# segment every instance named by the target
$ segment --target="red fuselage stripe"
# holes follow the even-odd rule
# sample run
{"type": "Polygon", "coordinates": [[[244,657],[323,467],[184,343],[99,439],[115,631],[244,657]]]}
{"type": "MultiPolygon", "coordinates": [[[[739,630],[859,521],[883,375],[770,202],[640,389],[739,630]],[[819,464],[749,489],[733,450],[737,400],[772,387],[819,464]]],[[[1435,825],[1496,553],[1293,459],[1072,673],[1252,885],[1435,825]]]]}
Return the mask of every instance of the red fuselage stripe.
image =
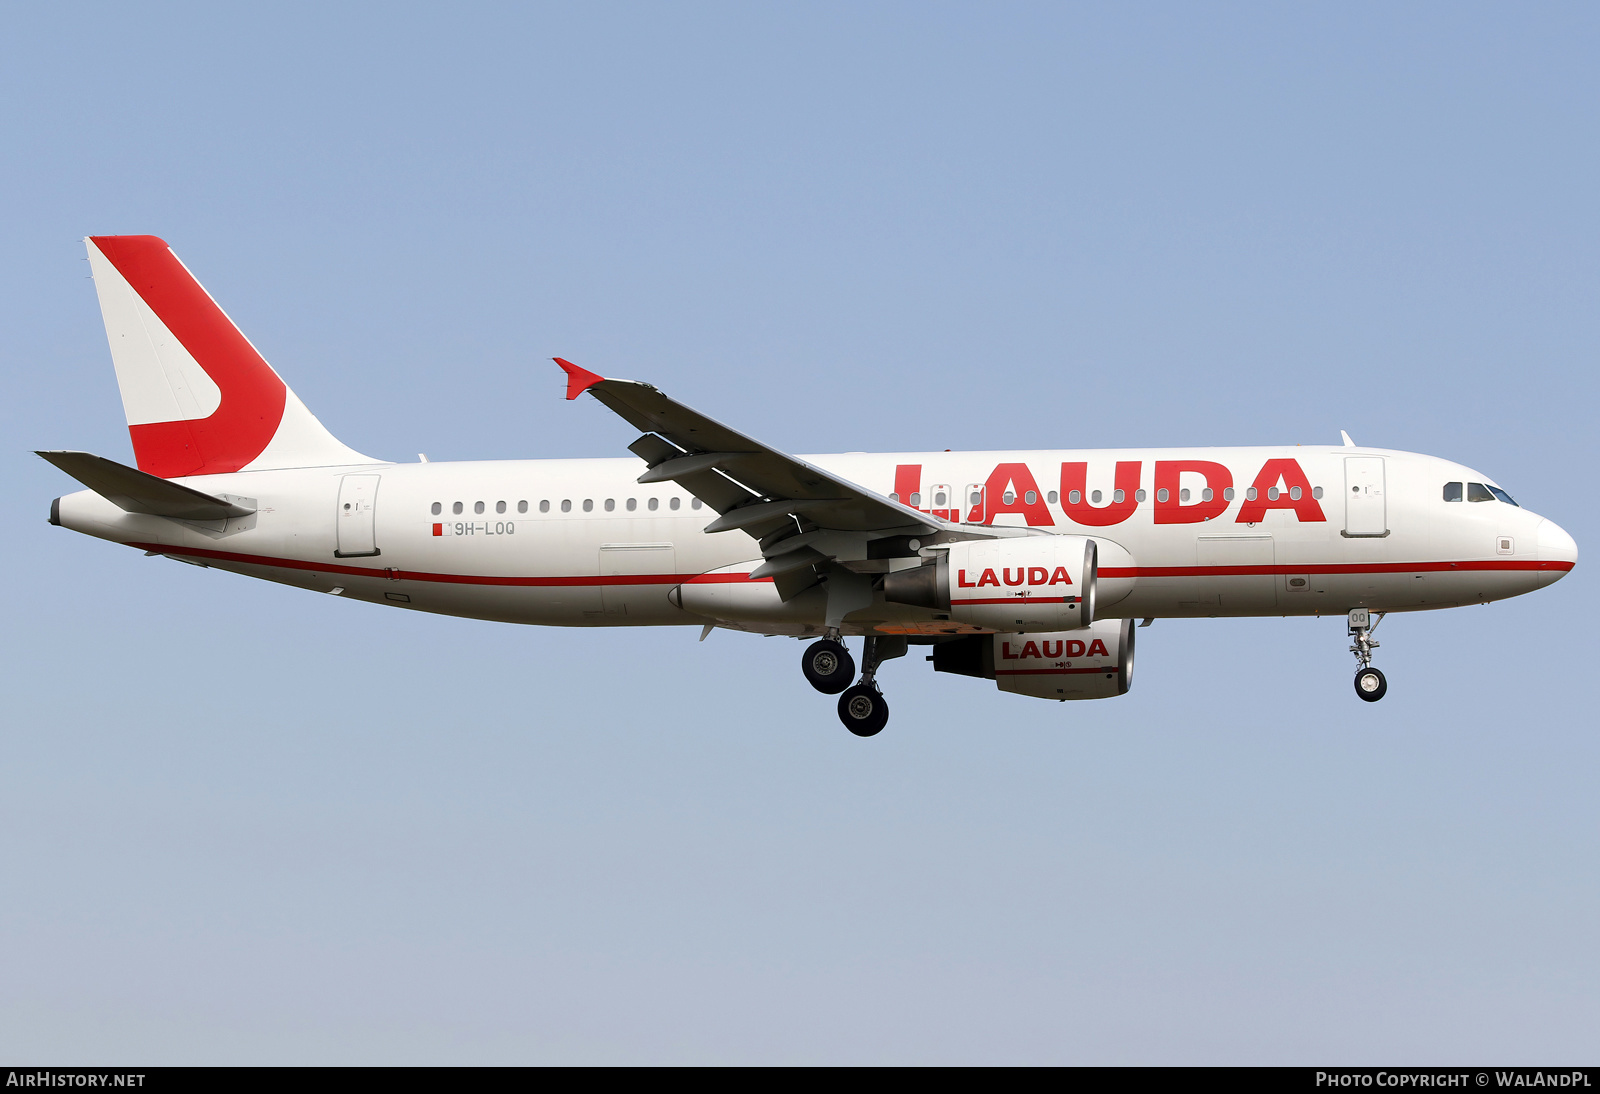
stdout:
{"type": "MultiPolygon", "coordinates": [[[[451,584],[530,587],[559,587],[733,583],[751,583],[748,573],[613,575],[550,577],[531,577],[445,574],[317,562],[158,544],[130,542],[128,546],[160,554],[177,555],[243,564],[311,571],[320,573],[451,584]]],[[[755,579],[756,583],[772,583],[773,578],[755,579]]]]}
{"type": "MultiPolygon", "coordinates": [[[[549,587],[750,583],[749,574],[735,573],[617,575],[542,577],[448,574],[348,565],[131,541],[127,546],[155,553],[321,573],[440,583],[494,586],[549,587]]],[[[1471,571],[1571,571],[1574,563],[1563,561],[1492,561],[1421,562],[1335,566],[1263,566],[1105,567],[1099,571],[1101,577],[1210,577],[1321,574],[1337,575],[1471,571]]],[[[1007,597],[998,599],[955,601],[961,605],[1047,603],[1065,602],[1072,598],[1007,597]]],[[[771,584],[772,577],[757,580],[771,584]]]]}
{"type": "Polygon", "coordinates": [[[1471,571],[1570,571],[1574,564],[1566,561],[1500,560],[1450,562],[1417,562],[1373,564],[1211,566],[1145,567],[1101,567],[1097,573],[1104,578],[1137,578],[1215,576],[1257,576],[1335,574],[1339,575],[1471,571]]]}

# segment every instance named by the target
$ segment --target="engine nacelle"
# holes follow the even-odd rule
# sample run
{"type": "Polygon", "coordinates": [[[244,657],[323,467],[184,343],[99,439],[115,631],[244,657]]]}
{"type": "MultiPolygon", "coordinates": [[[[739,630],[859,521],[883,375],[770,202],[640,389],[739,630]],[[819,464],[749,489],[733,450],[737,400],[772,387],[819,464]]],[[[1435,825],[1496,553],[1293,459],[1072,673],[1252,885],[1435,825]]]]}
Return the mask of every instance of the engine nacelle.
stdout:
{"type": "Polygon", "coordinates": [[[1130,620],[1100,620],[1089,627],[1049,633],[975,635],[934,645],[933,656],[934,670],[993,679],[1001,691],[1057,700],[1098,699],[1124,694],[1130,689],[1134,658],[1134,621],[1130,620]]]}
{"type": "Polygon", "coordinates": [[[948,610],[953,621],[1006,632],[1067,630],[1093,622],[1097,579],[1097,544],[1084,536],[1045,536],[957,542],[927,565],[886,575],[884,594],[889,601],[948,610]]]}

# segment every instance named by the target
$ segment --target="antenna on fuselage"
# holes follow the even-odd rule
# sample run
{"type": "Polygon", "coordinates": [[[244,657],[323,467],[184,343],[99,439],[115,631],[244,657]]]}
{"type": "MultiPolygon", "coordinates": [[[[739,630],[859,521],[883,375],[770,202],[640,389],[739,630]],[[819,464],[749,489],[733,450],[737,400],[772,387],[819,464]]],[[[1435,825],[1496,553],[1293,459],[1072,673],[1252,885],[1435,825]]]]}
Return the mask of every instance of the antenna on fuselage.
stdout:
{"type": "Polygon", "coordinates": [[[1357,447],[1351,438],[1347,432],[1341,429],[1340,432],[1344,448],[1345,447],[1357,447]]]}

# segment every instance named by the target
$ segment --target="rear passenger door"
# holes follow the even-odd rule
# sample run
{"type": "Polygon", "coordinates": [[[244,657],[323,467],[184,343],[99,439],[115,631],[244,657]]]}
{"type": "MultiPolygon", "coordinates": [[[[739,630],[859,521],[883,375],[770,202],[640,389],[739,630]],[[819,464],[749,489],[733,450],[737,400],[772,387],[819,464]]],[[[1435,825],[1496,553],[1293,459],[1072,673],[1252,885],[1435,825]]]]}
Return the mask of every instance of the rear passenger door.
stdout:
{"type": "Polygon", "coordinates": [[[348,474],[341,477],[336,518],[336,558],[375,556],[381,554],[375,542],[375,500],[381,476],[366,474],[348,474]]]}

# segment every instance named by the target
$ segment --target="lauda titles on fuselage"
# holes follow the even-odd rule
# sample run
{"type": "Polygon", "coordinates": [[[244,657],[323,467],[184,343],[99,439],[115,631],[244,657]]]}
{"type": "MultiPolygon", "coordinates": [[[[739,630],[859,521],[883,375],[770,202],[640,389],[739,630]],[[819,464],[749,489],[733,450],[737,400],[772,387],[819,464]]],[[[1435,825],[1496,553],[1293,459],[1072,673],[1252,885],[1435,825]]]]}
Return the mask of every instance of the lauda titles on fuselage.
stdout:
{"type": "Polygon", "coordinates": [[[602,378],[558,357],[572,400],[587,392],[638,432],[626,458],[404,464],[369,458],[339,443],[288,388],[159,238],[115,235],[86,241],[138,469],[77,450],[39,453],[88,488],[52,502],[51,523],[170,558],[378,604],[506,622],[568,626],[691,625],[806,638],[801,669],[815,689],[838,697],[839,718],[858,736],[878,733],[889,711],[875,678],[881,663],[926,645],[935,670],[992,679],[1002,691],[1057,700],[1120,696],[1131,686],[1136,620],[1181,616],[1334,615],[1346,618],[1361,699],[1379,700],[1388,686],[1372,662],[1372,630],[1385,613],[1478,604],[1532,591],[1557,580],[1576,564],[1576,543],[1556,524],[1524,509],[1487,476],[1441,458],[1355,446],[1226,449],[869,454],[793,457],[716,422],[641,382],[602,378]],[[861,637],[861,672],[844,640],[861,637]]]}

